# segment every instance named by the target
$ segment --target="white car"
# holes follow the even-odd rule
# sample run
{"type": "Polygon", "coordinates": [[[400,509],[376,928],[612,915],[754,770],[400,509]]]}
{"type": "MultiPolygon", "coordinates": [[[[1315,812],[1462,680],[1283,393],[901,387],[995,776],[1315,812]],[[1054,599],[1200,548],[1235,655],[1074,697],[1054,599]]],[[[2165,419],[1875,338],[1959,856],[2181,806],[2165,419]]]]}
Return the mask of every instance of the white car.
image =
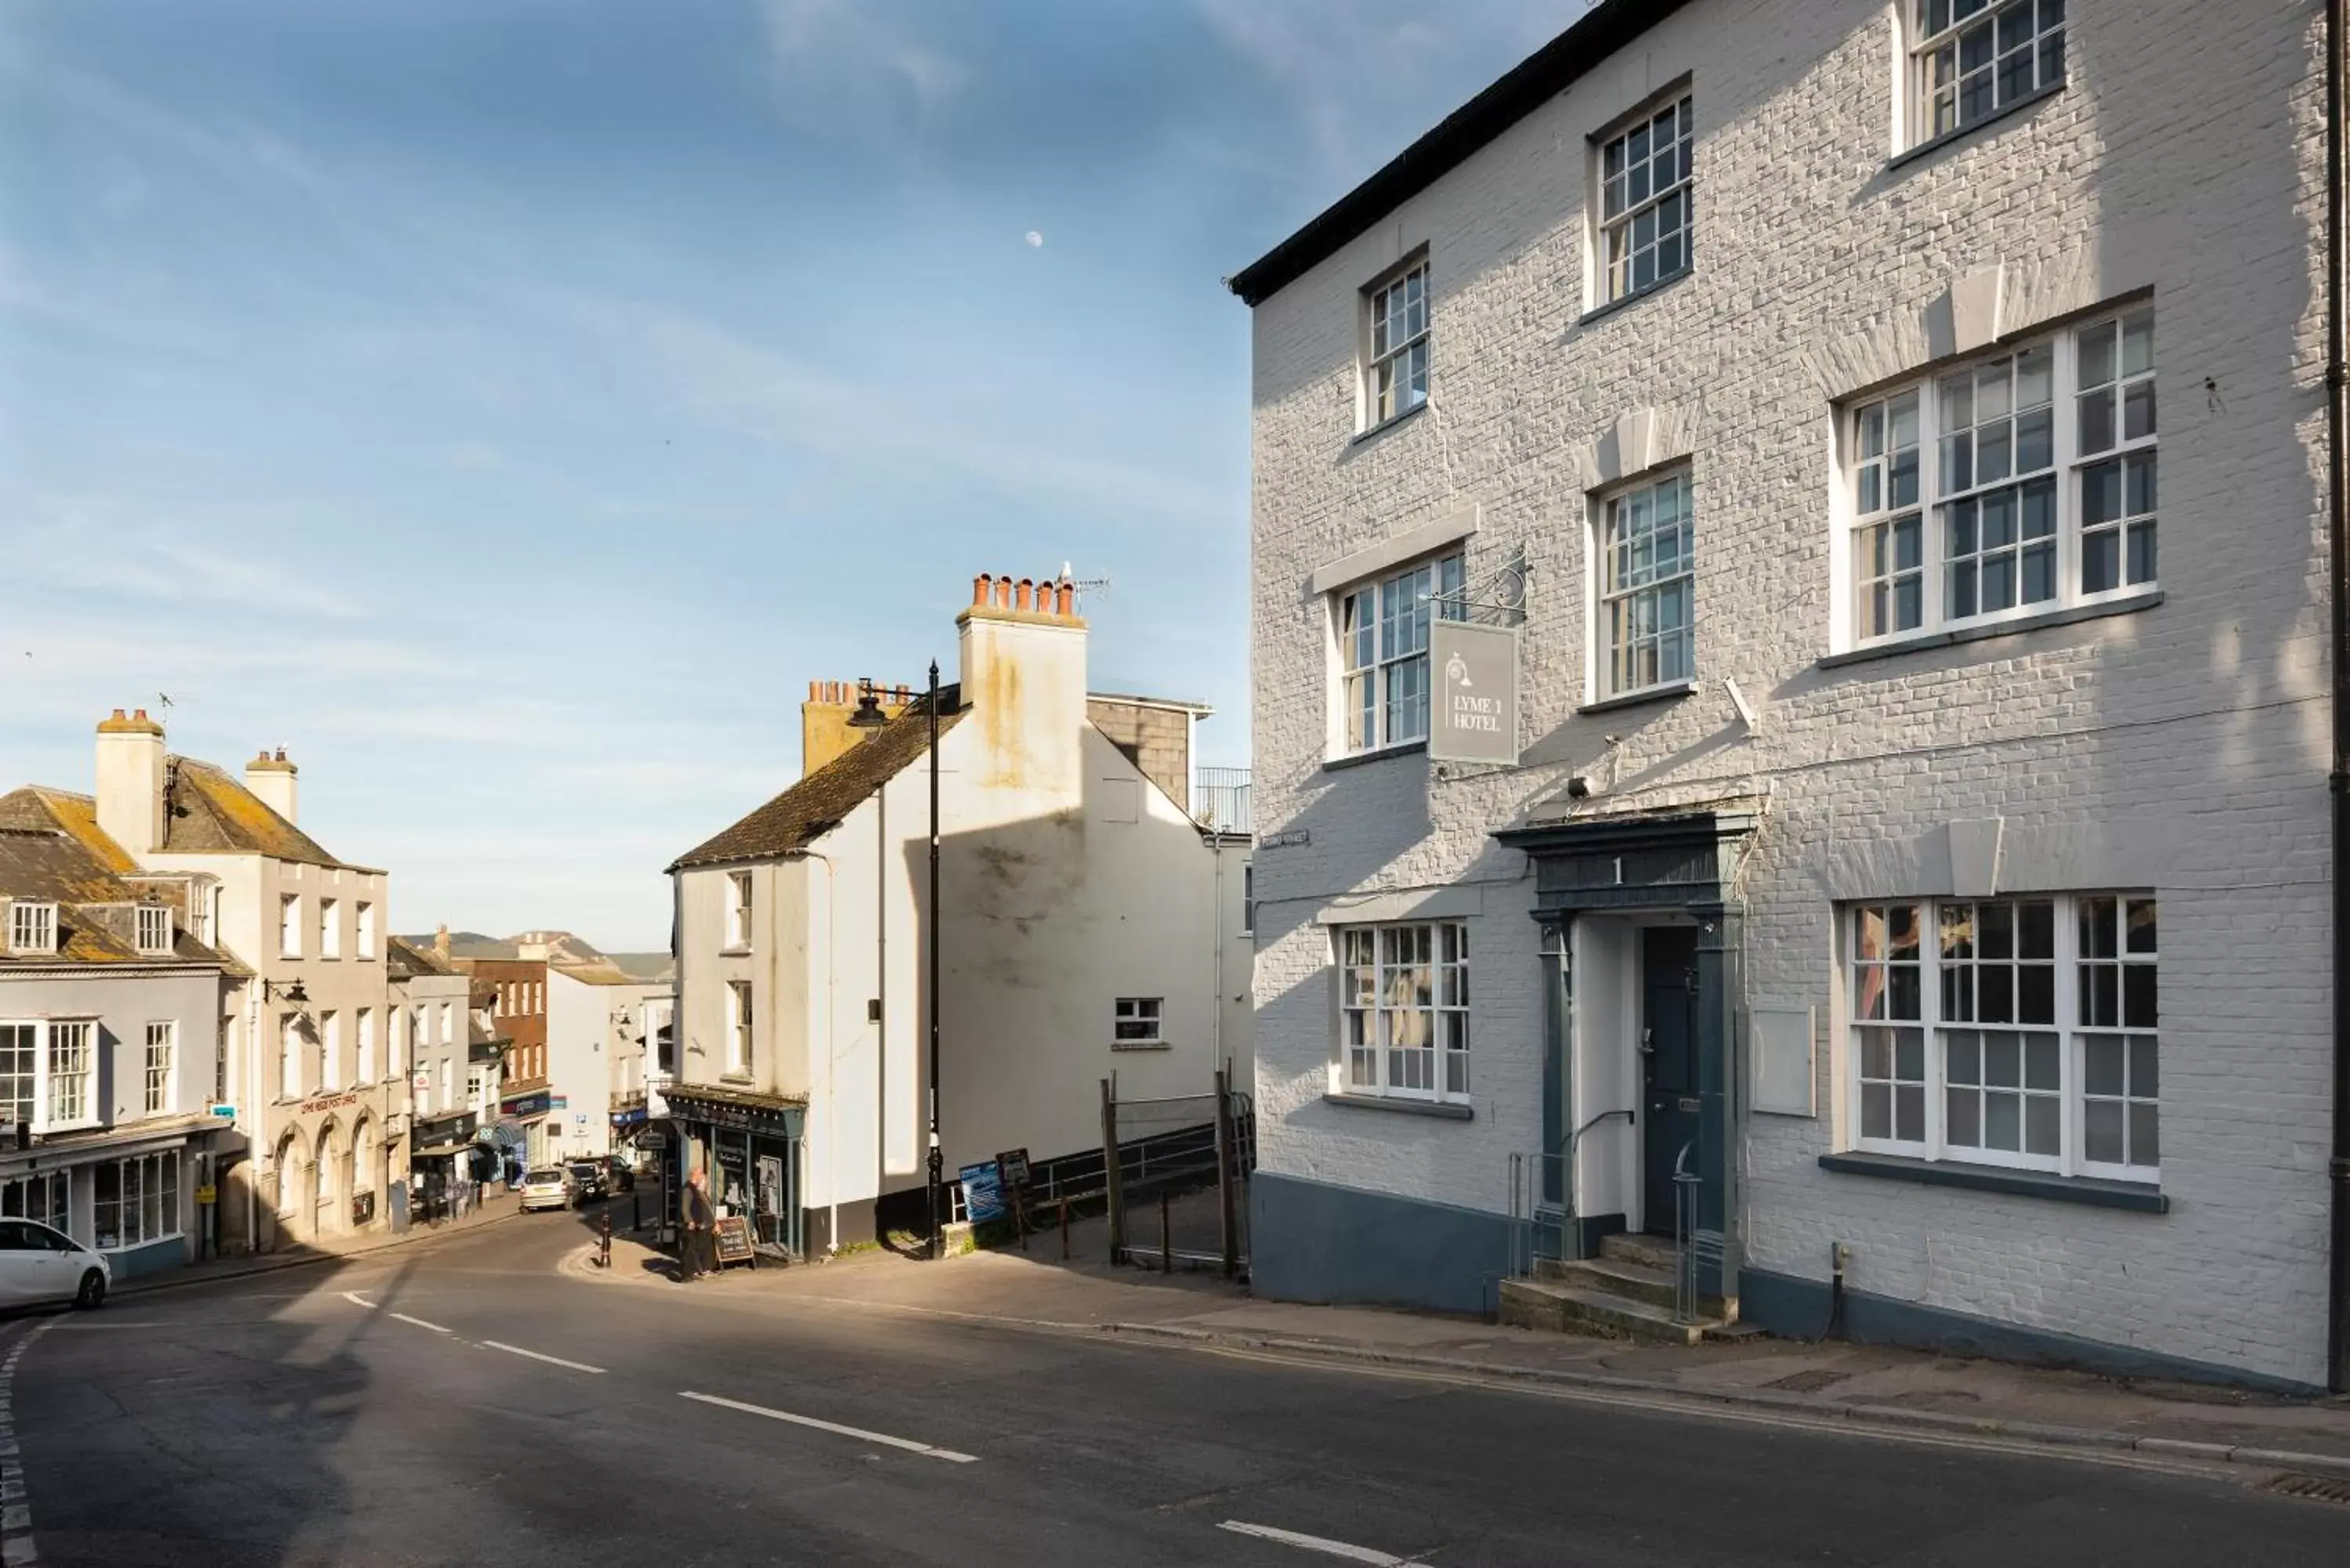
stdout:
{"type": "Polygon", "coordinates": [[[110,1286],[110,1264],[107,1258],[45,1223],[26,1219],[0,1219],[0,1306],[13,1307],[68,1300],[78,1308],[92,1309],[103,1304],[110,1286]]]}
{"type": "Polygon", "coordinates": [[[525,1212],[547,1209],[561,1210],[569,1207],[573,1190],[571,1179],[567,1171],[559,1168],[543,1168],[527,1171],[520,1187],[520,1210],[525,1212]]]}

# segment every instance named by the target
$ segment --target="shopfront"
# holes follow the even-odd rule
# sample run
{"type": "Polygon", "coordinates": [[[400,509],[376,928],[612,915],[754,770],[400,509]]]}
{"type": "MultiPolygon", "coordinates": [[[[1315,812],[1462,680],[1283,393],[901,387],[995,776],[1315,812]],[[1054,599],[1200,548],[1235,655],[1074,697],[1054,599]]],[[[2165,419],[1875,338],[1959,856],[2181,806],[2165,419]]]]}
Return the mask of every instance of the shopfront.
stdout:
{"type": "Polygon", "coordinates": [[[417,1119],[413,1127],[411,1157],[411,1207],[416,1219],[429,1223],[452,1217],[472,1182],[471,1160],[467,1158],[479,1130],[479,1113],[470,1109],[417,1119]]]}
{"type": "Polygon", "coordinates": [[[801,1168],[805,1106],[778,1097],[696,1087],[669,1087],[665,1093],[671,1122],[681,1135],[683,1171],[707,1170],[710,1194],[719,1215],[748,1217],[756,1246],[769,1255],[796,1259],[803,1255],[806,1239],[801,1168]]]}
{"type": "Polygon", "coordinates": [[[522,1160],[532,1168],[541,1168],[557,1157],[548,1151],[546,1127],[554,1106],[551,1091],[541,1090],[500,1100],[501,1129],[511,1128],[518,1137],[522,1160]]]}

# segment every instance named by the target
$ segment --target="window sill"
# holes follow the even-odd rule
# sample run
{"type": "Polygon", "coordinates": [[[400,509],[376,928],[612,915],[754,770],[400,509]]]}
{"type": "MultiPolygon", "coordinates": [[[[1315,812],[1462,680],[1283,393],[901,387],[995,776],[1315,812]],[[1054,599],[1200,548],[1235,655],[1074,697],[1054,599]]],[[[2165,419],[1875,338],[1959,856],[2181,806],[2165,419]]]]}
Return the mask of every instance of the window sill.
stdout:
{"type": "Polygon", "coordinates": [[[2037,88],[2001,108],[1983,119],[1942,133],[1891,157],[1884,167],[1890,171],[1964,140],[2064,92],[2067,85],[2065,81],[2057,81],[2037,88]]]}
{"type": "Polygon", "coordinates": [[[1110,1048],[1116,1052],[1147,1052],[1168,1051],[1172,1049],[1171,1043],[1161,1041],[1148,1042],[1113,1042],[1110,1048]]]}
{"type": "Polygon", "coordinates": [[[2148,1213],[2168,1213],[2171,1205],[2167,1194],[2149,1185],[1948,1162],[1935,1162],[1873,1153],[1851,1152],[1821,1155],[1818,1161],[1822,1168],[1835,1172],[2148,1213]]]}
{"type": "Polygon", "coordinates": [[[1591,326],[1630,306],[1658,295],[1678,283],[1692,275],[1694,271],[1693,265],[1685,265],[1671,275],[1659,279],[1645,287],[1591,308],[1585,312],[1576,323],[1578,328],[1591,326]]]}
{"type": "Polygon", "coordinates": [[[1342,1106],[1462,1121],[1474,1119],[1472,1106],[1462,1102],[1442,1102],[1334,1092],[1327,1092],[1322,1096],[1325,1103],[1342,1106]]]}
{"type": "Polygon", "coordinates": [[[1373,441],[1426,410],[1431,400],[1424,399],[1411,407],[1363,429],[1349,437],[1347,443],[1350,447],[1373,441]]]}
{"type": "Polygon", "coordinates": [[[2164,602],[2164,593],[2158,589],[2123,597],[2102,600],[1995,622],[1895,639],[1823,656],[1817,662],[1817,668],[1829,669],[1927,650],[2155,608],[2164,602]]]}
{"type": "Polygon", "coordinates": [[[720,948],[718,956],[726,957],[749,957],[753,951],[751,946],[746,943],[731,943],[720,948]]]}
{"type": "Polygon", "coordinates": [[[1581,704],[1575,710],[1577,714],[1590,714],[1677,700],[1694,693],[1698,688],[1698,680],[1690,679],[1646,688],[1581,704]]]}
{"type": "Polygon", "coordinates": [[[755,1080],[750,1073],[740,1071],[730,1071],[722,1074],[718,1080],[721,1085],[742,1087],[750,1087],[754,1085],[755,1080]]]}
{"type": "Polygon", "coordinates": [[[1322,764],[1323,771],[1334,771],[1367,764],[1393,757],[1414,753],[1424,753],[1428,743],[1424,738],[1325,759],[1322,764]]]}

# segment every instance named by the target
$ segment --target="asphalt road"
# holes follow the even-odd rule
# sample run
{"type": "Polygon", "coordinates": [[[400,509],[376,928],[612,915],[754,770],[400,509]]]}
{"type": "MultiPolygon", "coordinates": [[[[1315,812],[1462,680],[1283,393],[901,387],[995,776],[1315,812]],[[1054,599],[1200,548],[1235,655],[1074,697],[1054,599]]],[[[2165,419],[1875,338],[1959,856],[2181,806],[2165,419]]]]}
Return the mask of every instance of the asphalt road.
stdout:
{"type": "MultiPolygon", "coordinates": [[[[0,1421],[13,1406],[16,1461],[0,1438],[0,1503],[26,1508],[39,1564],[135,1565],[889,1563],[1084,1565],[1377,1563],[1596,1565],[1931,1564],[1933,1568],[2350,1563],[2350,1506],[2272,1498],[2225,1479],[1631,1409],[1413,1376],[1042,1334],[983,1322],[782,1309],[561,1276],[554,1265],[584,1234],[572,1216],[523,1218],[338,1270],[309,1269],[117,1301],[101,1313],[20,1317],[0,1324],[0,1421]]],[[[0,1563],[26,1561],[19,1533],[0,1536],[0,1563]]]]}

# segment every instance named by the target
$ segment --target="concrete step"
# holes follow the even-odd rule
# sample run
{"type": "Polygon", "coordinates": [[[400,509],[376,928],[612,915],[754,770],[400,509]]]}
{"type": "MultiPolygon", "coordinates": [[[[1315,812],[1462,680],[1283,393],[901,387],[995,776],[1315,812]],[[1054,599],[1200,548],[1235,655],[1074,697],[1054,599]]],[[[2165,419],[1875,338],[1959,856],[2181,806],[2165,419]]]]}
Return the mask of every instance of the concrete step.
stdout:
{"type": "Polygon", "coordinates": [[[1678,1324],[1668,1308],[1554,1281],[1517,1279],[1503,1281],[1500,1287],[1501,1316],[1503,1323],[1532,1329],[1653,1343],[1697,1345],[1721,1324],[1678,1324]]]}
{"type": "Polygon", "coordinates": [[[1660,1271],[1670,1276],[1678,1267],[1679,1251],[1670,1239],[1621,1232],[1603,1237],[1598,1250],[1601,1257],[1635,1264],[1660,1271]]]}
{"type": "Polygon", "coordinates": [[[1675,1303],[1676,1282],[1672,1271],[1604,1256],[1578,1261],[1542,1260],[1537,1268],[1537,1278],[1588,1291],[1595,1291],[1669,1309],[1675,1303]]]}

